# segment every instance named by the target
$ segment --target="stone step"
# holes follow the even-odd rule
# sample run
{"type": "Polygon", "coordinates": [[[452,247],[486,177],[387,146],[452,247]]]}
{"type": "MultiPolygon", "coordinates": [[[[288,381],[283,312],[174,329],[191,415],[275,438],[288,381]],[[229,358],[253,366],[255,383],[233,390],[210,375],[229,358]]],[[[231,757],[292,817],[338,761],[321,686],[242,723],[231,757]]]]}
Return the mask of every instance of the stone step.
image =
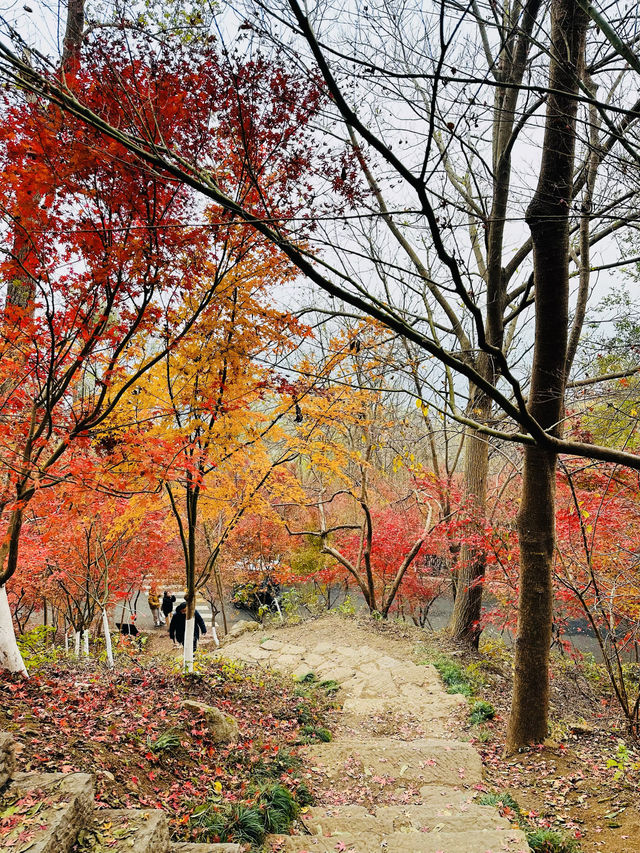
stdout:
{"type": "Polygon", "coordinates": [[[170,848],[169,832],[165,812],[159,809],[104,809],[96,813],[94,818],[78,836],[81,846],[82,853],[107,850],[112,853],[166,853],[170,848]]]}
{"type": "Polygon", "coordinates": [[[454,804],[442,798],[442,802],[431,804],[424,803],[413,805],[375,807],[373,814],[364,807],[353,805],[340,807],[328,806],[311,808],[304,816],[304,826],[314,835],[329,836],[349,834],[368,834],[381,837],[396,832],[444,832],[453,833],[461,831],[471,823],[476,830],[508,830],[512,825],[499,815],[495,807],[458,802],[454,804]]]}
{"type": "Polygon", "coordinates": [[[348,789],[353,786],[353,778],[364,773],[366,783],[368,777],[393,777],[396,787],[421,786],[435,784],[445,787],[468,787],[479,783],[482,778],[482,764],[478,754],[469,743],[434,738],[422,739],[407,742],[389,738],[377,738],[372,740],[347,739],[305,748],[308,763],[314,772],[327,779],[331,786],[340,790],[348,789]]]}
{"type": "Polygon", "coordinates": [[[93,813],[94,779],[92,775],[81,773],[66,774],[58,773],[17,773],[0,799],[0,812],[3,816],[3,850],[14,851],[29,849],[29,853],[67,853],[74,844],[79,830],[90,821],[93,813]]]}
{"type": "Polygon", "coordinates": [[[169,853],[242,853],[243,849],[240,844],[230,843],[190,843],[178,842],[172,844],[169,849],[169,853]]]}
{"type": "Polygon", "coordinates": [[[315,836],[269,836],[266,850],[282,853],[336,853],[337,848],[345,853],[407,853],[531,853],[524,834],[520,831],[511,829],[501,831],[468,829],[453,833],[432,831],[428,832],[394,832],[383,837],[364,834],[348,834],[326,838],[315,836]]]}

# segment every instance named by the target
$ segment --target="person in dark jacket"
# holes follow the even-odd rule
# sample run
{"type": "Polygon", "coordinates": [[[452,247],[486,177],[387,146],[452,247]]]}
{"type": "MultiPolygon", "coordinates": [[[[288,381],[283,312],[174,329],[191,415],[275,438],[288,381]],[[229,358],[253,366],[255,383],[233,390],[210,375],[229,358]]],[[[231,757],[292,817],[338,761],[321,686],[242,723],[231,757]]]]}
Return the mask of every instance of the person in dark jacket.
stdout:
{"type": "MultiPolygon", "coordinates": [[[[187,604],[186,601],[180,603],[177,607],[171,621],[169,630],[170,638],[176,643],[184,644],[186,620],[186,610],[187,604]]],[[[195,620],[193,646],[195,652],[200,634],[206,634],[206,627],[201,615],[196,609],[194,615],[195,620]]]]}
{"type": "Polygon", "coordinates": [[[165,622],[169,621],[169,618],[173,611],[173,609],[176,598],[174,595],[169,595],[169,592],[165,590],[163,596],[161,604],[161,610],[164,616],[165,622]]]}

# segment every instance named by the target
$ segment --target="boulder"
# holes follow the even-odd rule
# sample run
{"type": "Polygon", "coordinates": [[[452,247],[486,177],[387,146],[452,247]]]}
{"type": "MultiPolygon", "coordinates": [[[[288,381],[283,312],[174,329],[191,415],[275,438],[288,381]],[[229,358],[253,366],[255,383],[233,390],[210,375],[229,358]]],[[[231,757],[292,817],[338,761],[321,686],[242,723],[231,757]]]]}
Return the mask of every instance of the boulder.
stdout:
{"type": "Polygon", "coordinates": [[[0,788],[4,787],[11,778],[15,765],[14,741],[12,736],[4,732],[0,732],[0,788]]]}
{"type": "Polygon", "coordinates": [[[215,743],[229,743],[237,741],[238,737],[238,725],[236,719],[232,716],[221,711],[217,708],[196,700],[187,699],[182,702],[182,707],[193,714],[202,715],[205,720],[211,736],[215,743]]]}

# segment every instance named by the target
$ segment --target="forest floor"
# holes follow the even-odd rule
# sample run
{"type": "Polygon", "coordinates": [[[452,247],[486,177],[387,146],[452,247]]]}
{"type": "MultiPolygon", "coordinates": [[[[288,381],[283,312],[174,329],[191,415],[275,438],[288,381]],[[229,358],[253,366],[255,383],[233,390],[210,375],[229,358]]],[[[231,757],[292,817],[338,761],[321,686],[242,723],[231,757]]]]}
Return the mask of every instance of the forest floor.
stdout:
{"type": "MultiPolygon", "coordinates": [[[[0,729],[12,732],[18,742],[18,770],[90,771],[97,774],[97,803],[112,807],[162,807],[168,812],[174,839],[201,839],[201,829],[192,815],[199,804],[244,803],[255,800],[255,784],[270,779],[282,780],[305,801],[315,777],[298,757],[298,746],[326,728],[338,734],[350,721],[331,708],[341,695],[310,684],[301,685],[255,665],[240,666],[211,658],[207,643],[198,675],[186,679],[179,675],[179,658],[164,629],[153,632],[142,652],[124,645],[115,673],[96,666],[94,661],[78,664],[42,651],[32,679],[6,678],[0,681],[0,729]],[[208,702],[237,717],[240,727],[240,742],[223,748],[211,741],[205,728],[187,715],[181,703],[186,697],[208,702]]],[[[511,654],[499,641],[485,641],[478,656],[461,651],[442,638],[399,624],[333,616],[287,628],[287,642],[304,641],[313,630],[335,646],[357,650],[361,632],[366,632],[368,646],[386,655],[391,641],[411,662],[435,664],[450,690],[467,694],[467,704],[459,701],[442,710],[437,731],[423,734],[441,736],[447,728],[459,740],[468,740],[481,755],[485,770],[483,790],[511,795],[531,826],[553,828],[576,840],[582,853],[637,853],[640,834],[640,750],[626,735],[602,675],[592,663],[579,666],[567,658],[554,658],[550,742],[504,760],[502,750],[510,697],[511,654]],[[473,724],[470,713],[478,701],[488,702],[496,710],[495,717],[473,724]]],[[[388,719],[390,738],[415,727],[415,720],[399,698],[397,713],[388,719]]],[[[260,638],[275,636],[278,629],[267,625],[259,630],[260,638]]],[[[504,804],[501,811],[509,819],[517,820],[513,805],[504,804]]]]}

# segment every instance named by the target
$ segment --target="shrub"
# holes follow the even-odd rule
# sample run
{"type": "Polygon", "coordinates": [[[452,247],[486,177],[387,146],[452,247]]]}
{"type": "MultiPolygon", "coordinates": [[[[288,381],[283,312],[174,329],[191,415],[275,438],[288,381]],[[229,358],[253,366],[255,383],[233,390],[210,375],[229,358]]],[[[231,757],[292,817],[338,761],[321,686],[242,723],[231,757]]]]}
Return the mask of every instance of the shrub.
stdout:
{"type": "Polygon", "coordinates": [[[26,667],[29,672],[35,673],[51,664],[59,662],[65,655],[64,650],[53,645],[55,630],[52,626],[41,625],[27,631],[16,639],[26,667]]]}
{"type": "Polygon", "coordinates": [[[356,608],[349,594],[347,594],[343,602],[336,608],[339,613],[346,616],[353,616],[356,612],[356,608]]]}
{"type": "Polygon", "coordinates": [[[480,700],[473,704],[470,715],[470,722],[473,724],[479,724],[494,718],[496,711],[492,704],[486,701],[480,700]]]}

